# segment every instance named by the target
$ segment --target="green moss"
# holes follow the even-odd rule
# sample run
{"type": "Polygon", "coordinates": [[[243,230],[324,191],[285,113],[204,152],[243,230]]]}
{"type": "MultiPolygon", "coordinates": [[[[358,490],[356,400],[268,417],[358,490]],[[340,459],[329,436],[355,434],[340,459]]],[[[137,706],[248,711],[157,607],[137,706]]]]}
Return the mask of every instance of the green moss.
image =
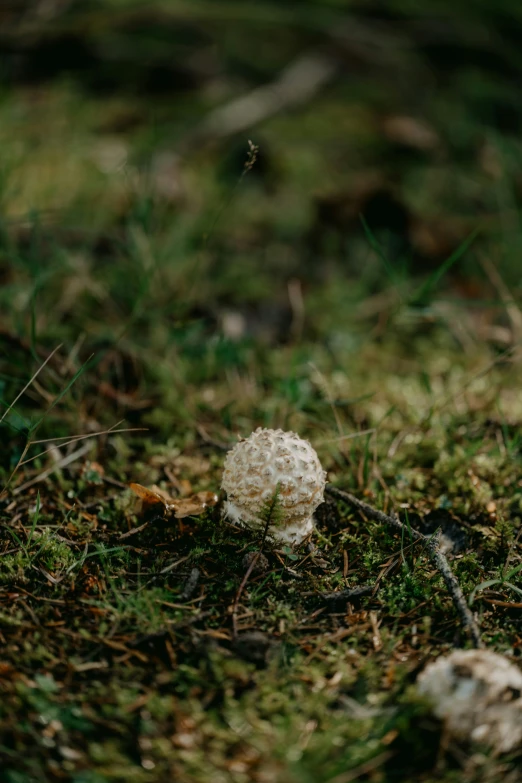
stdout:
{"type": "Polygon", "coordinates": [[[346,80],[343,69],[313,97],[252,127],[260,161],[245,174],[249,131],[208,141],[199,131],[218,106],[273,80],[311,48],[330,49],[332,32],[346,27],[346,8],[325,0],[291,3],[149,2],[122,0],[81,9],[66,2],[26,13],[21,28],[1,11],[7,74],[0,103],[0,387],[1,487],[21,460],[5,495],[0,494],[0,766],[7,783],[102,782],[329,783],[362,778],[383,783],[491,783],[516,776],[515,761],[487,756],[481,748],[452,749],[412,686],[423,662],[468,642],[444,583],[423,548],[331,500],[319,510],[311,547],[264,546],[267,566],[245,578],[244,555],[260,549],[260,536],[223,521],[220,505],[182,521],[151,509],[142,515],[127,484],[159,485],[175,495],[219,489],[224,451],[258,426],[283,427],[311,439],[332,482],[424,531],[438,525],[457,549],[448,557],[467,599],[471,594],[485,642],[492,649],[518,655],[518,566],[521,561],[522,370],[516,352],[520,274],[518,97],[522,66],[504,21],[519,39],[520,6],[507,0],[479,7],[391,1],[383,21],[351,4],[356,39],[376,41],[375,54],[357,46],[358,78],[346,80]],[[431,18],[447,12],[450,38],[466,55],[464,67],[424,39],[431,18]],[[376,593],[331,603],[328,593],[372,585],[376,593]],[[482,232],[463,253],[457,249],[479,224],[482,232]],[[71,47],[90,67],[70,68],[71,47]],[[49,75],[49,49],[59,73],[49,75]],[[90,441],[65,439],[97,433],[90,441]],[[491,31],[484,45],[476,31],[491,31]]]}
{"type": "Polygon", "coordinates": [[[20,550],[13,554],[3,555],[0,572],[0,581],[5,584],[10,584],[23,583],[27,581],[26,570],[29,564],[25,553],[20,550]]]}

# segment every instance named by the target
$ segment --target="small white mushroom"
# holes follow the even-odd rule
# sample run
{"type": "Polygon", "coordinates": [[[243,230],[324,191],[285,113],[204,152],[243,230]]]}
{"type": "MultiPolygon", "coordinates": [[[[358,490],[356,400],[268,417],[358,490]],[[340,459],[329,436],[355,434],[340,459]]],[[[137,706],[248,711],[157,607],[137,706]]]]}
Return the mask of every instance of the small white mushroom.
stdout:
{"type": "Polygon", "coordinates": [[[323,502],[326,475],[312,446],[293,432],[259,428],[247,439],[243,439],[228,452],[225,460],[222,487],[227,494],[225,513],[232,521],[254,529],[264,530],[263,512],[274,497],[277,490],[278,511],[268,529],[268,535],[279,543],[296,544],[304,540],[313,530],[313,514],[318,505],[323,502]]]}
{"type": "Polygon", "coordinates": [[[458,650],[445,657],[441,657],[432,663],[428,664],[417,680],[418,692],[431,700],[434,714],[444,722],[449,733],[459,739],[476,741],[490,746],[499,752],[508,752],[522,746],[522,672],[503,656],[486,650],[458,650]]]}

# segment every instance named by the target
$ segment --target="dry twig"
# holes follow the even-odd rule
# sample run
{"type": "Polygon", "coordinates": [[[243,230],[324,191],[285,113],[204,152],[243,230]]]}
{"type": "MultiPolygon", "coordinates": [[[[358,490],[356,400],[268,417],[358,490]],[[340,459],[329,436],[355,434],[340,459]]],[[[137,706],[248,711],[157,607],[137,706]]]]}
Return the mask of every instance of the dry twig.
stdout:
{"type": "Polygon", "coordinates": [[[193,146],[195,137],[199,142],[202,138],[222,138],[246,131],[280,112],[307,102],[319,92],[336,74],[337,64],[334,59],[317,52],[311,52],[302,55],[284,69],[275,81],[257,88],[213,110],[208,116],[199,130],[191,133],[191,138],[187,143],[193,146]]]}
{"type": "Polygon", "coordinates": [[[309,594],[322,600],[329,605],[330,610],[338,609],[350,601],[353,601],[365,596],[375,594],[378,589],[378,585],[365,585],[330,593],[323,593],[317,594],[313,592],[309,594]]]}
{"type": "Polygon", "coordinates": [[[439,539],[438,535],[426,536],[413,528],[405,525],[395,516],[388,515],[376,509],[347,492],[328,485],[326,491],[332,496],[346,501],[372,519],[388,526],[401,534],[410,535],[413,539],[423,542],[434,564],[442,576],[449,593],[465,627],[469,633],[474,647],[479,648],[483,647],[479,628],[470,610],[458,581],[453,573],[446,557],[440,550],[439,539]]]}

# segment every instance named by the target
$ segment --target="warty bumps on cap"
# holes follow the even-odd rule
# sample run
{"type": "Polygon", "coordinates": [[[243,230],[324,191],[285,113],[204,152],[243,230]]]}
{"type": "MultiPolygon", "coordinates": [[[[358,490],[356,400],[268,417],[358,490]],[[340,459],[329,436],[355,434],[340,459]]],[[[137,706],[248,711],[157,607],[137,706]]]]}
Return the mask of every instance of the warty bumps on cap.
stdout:
{"type": "Polygon", "coordinates": [[[313,514],[318,505],[323,502],[326,479],[326,473],[322,468],[316,453],[308,441],[301,439],[295,432],[258,428],[249,438],[240,440],[228,453],[225,460],[222,487],[227,494],[225,513],[232,521],[263,531],[265,523],[262,518],[263,511],[274,497],[277,490],[278,510],[268,530],[268,535],[279,543],[298,544],[313,531],[313,514]]]}

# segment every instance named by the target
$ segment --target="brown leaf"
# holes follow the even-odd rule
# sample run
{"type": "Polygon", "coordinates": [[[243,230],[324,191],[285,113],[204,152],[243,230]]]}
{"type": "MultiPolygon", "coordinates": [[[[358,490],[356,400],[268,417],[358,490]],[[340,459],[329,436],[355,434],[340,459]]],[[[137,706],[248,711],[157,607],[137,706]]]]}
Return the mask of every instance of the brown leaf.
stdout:
{"type": "Polygon", "coordinates": [[[150,490],[159,497],[167,504],[176,503],[175,499],[167,492],[157,485],[153,484],[150,490]]]}
{"type": "Polygon", "coordinates": [[[174,512],[175,518],[183,518],[187,516],[202,514],[206,507],[216,505],[219,497],[214,493],[206,491],[197,493],[189,498],[173,500],[174,512]]]}
{"type": "Polygon", "coordinates": [[[206,506],[215,506],[219,499],[217,494],[213,492],[209,491],[202,491],[194,494],[193,498],[198,500],[198,501],[206,506]]]}
{"type": "Polygon", "coordinates": [[[141,485],[136,483],[132,483],[128,485],[132,491],[142,500],[145,505],[153,505],[160,504],[165,505],[165,501],[156,492],[152,491],[141,485]]]}
{"type": "Polygon", "coordinates": [[[208,491],[203,491],[195,494],[187,498],[173,498],[166,492],[155,485],[150,489],[136,483],[132,483],[128,486],[142,501],[145,506],[163,505],[166,515],[172,515],[179,519],[189,516],[198,515],[202,514],[207,507],[216,505],[218,501],[218,497],[215,493],[208,491]]]}

